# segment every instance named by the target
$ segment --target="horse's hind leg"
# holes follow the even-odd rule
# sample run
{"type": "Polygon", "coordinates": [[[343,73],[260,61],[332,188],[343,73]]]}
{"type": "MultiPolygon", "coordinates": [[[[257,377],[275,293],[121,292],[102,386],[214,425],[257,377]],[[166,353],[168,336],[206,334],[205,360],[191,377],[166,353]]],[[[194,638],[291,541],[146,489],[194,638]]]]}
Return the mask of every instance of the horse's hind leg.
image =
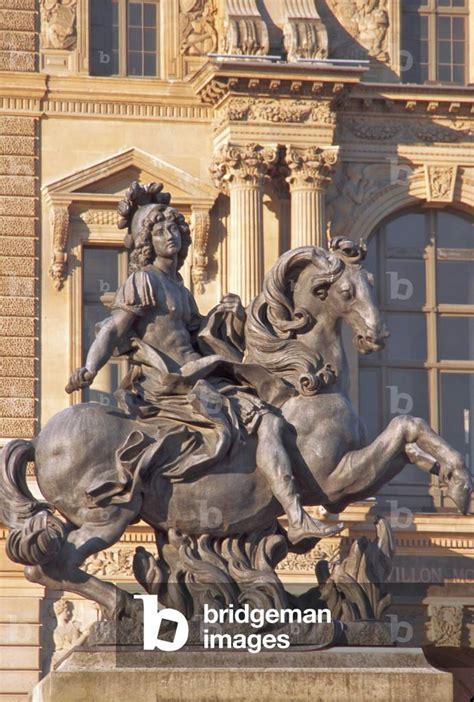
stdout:
{"type": "Polygon", "coordinates": [[[79,568],[86,558],[112,545],[118,540],[132,520],[137,516],[141,503],[141,497],[126,505],[114,505],[103,508],[89,509],[82,526],[68,533],[58,554],[53,560],[43,565],[27,566],[24,571],[27,579],[52,589],[70,591],[97,602],[108,619],[119,618],[130,613],[133,600],[129,594],[113,585],[88,574],[79,568]]]}

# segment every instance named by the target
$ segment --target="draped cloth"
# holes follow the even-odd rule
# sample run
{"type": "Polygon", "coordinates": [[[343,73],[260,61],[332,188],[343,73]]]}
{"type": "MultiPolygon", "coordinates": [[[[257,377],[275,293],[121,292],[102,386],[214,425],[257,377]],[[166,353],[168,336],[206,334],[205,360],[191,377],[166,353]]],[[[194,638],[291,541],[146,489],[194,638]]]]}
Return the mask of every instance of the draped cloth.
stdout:
{"type": "MultiPolygon", "coordinates": [[[[189,295],[194,307],[190,330],[195,332],[195,347],[203,356],[185,364],[176,372],[169,372],[165,355],[137,335],[122,341],[116,353],[128,356],[133,366],[116,394],[120,408],[135,422],[134,428],[116,452],[116,477],[104,476],[89,488],[88,495],[91,505],[128,502],[143,486],[143,482],[152,470],[172,482],[193,481],[233,458],[251,434],[256,432],[262,416],[267,412],[277,412],[282,403],[296,392],[292,388],[259,365],[243,363],[244,342],[233,315],[214,309],[204,320],[199,316],[193,298],[189,295]]],[[[131,275],[117,293],[112,308],[127,309],[140,317],[157,304],[154,276],[143,270],[131,275]]]]}

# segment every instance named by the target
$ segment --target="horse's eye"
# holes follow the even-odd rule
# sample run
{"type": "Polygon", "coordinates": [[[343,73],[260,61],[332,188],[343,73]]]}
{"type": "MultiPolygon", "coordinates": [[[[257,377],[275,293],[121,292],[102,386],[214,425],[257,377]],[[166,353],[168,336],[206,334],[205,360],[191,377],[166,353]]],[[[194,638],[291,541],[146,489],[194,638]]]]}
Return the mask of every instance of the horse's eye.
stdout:
{"type": "Polygon", "coordinates": [[[352,296],[352,294],[351,290],[346,288],[346,289],[341,290],[341,297],[345,300],[350,300],[352,296]]]}

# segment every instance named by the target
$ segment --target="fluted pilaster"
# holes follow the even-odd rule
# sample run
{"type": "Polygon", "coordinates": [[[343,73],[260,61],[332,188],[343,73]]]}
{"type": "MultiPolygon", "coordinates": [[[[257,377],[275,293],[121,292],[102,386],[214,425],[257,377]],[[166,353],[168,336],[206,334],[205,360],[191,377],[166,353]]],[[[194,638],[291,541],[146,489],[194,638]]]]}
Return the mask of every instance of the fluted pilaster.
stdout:
{"type": "Polygon", "coordinates": [[[229,291],[239,294],[245,306],[261,291],[264,273],[263,264],[264,257],[263,214],[263,186],[270,166],[277,160],[277,149],[267,148],[253,143],[241,146],[227,145],[221,148],[213,163],[211,170],[217,185],[230,196],[229,255],[229,291]]]}
{"type": "Polygon", "coordinates": [[[290,187],[291,201],[291,247],[309,245],[324,246],[326,231],[325,197],[326,189],[332,175],[337,158],[336,151],[327,151],[314,147],[303,150],[287,147],[287,163],[290,173],[287,181],[290,187]]]}

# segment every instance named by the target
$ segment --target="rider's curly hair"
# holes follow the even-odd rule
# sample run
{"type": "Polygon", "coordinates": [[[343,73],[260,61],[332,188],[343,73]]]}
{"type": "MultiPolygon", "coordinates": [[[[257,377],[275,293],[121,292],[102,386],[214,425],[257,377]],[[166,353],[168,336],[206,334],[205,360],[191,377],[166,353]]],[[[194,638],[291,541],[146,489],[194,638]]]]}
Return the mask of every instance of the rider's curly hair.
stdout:
{"type": "Polygon", "coordinates": [[[135,239],[133,251],[130,256],[129,271],[133,272],[137,271],[154,262],[156,255],[152,241],[152,230],[157,223],[163,227],[169,222],[173,222],[178,225],[181,236],[182,245],[177,258],[177,265],[178,269],[182,267],[187,256],[191,240],[190,228],[182,214],[174,207],[164,204],[157,204],[145,217],[142,223],[139,231],[135,239]]]}

